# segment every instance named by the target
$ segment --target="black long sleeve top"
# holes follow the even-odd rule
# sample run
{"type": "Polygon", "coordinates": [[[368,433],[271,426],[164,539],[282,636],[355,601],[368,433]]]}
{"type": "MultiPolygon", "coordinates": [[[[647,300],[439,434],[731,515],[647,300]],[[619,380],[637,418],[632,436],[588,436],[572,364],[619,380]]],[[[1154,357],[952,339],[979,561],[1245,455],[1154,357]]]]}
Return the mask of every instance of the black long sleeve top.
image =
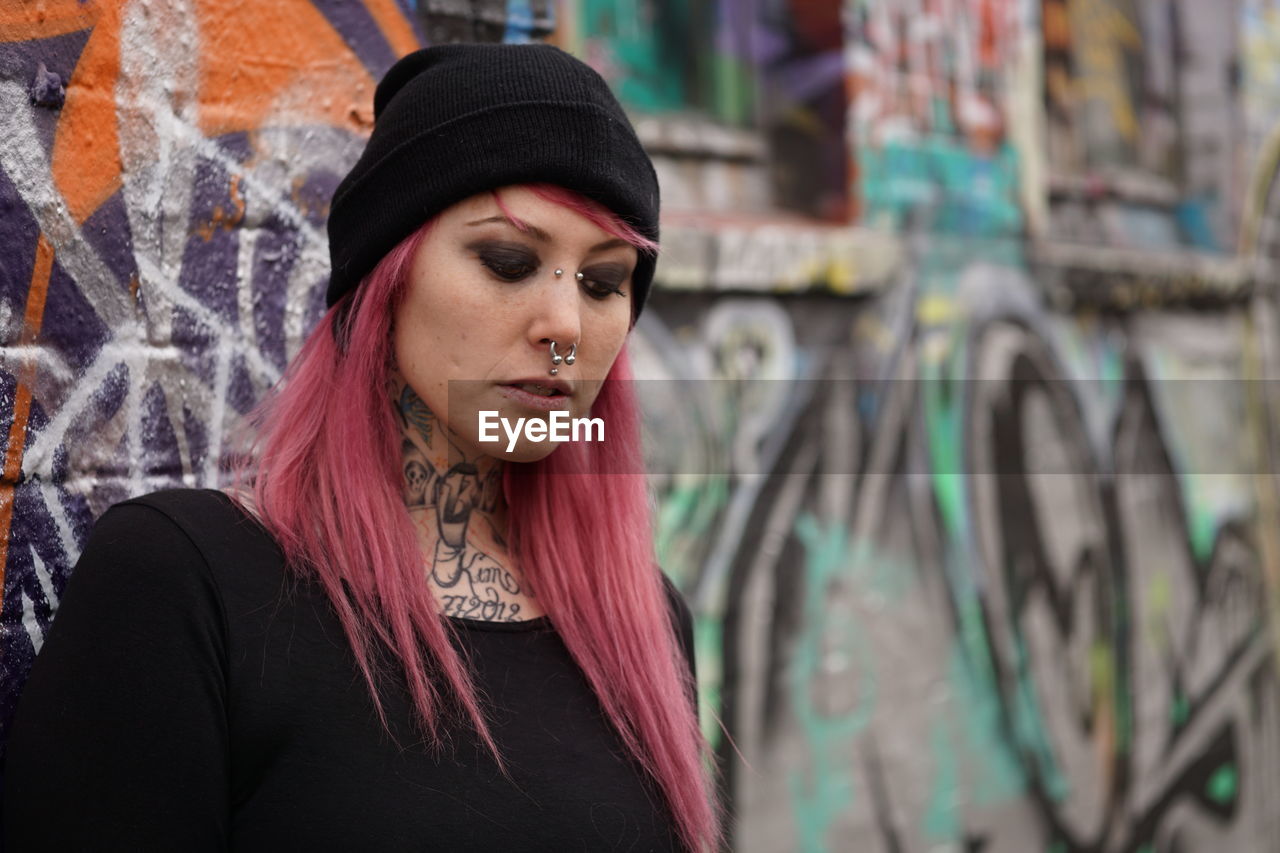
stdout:
{"type": "MultiPolygon", "coordinates": [[[[395,742],[384,731],[335,612],[317,584],[294,582],[271,535],[221,493],[210,490],[171,490],[117,504],[100,518],[67,585],[59,610],[19,702],[7,747],[2,834],[8,851],[118,849],[138,850],[585,851],[664,851],[681,849],[659,788],[628,757],[589,686],[547,617],[515,624],[454,619],[491,724],[514,781],[504,778],[469,726],[456,729],[443,753],[434,755],[414,734],[408,690],[382,690],[395,742]]],[[[668,596],[688,665],[694,667],[691,612],[669,581],[668,596]]]]}

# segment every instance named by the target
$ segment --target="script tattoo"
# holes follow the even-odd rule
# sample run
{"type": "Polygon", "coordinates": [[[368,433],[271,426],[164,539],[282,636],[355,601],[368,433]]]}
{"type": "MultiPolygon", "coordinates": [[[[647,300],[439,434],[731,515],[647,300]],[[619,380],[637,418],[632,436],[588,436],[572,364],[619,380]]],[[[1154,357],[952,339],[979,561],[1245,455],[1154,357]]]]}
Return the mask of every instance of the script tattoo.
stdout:
{"type": "Polygon", "coordinates": [[[474,465],[464,462],[453,466],[442,479],[437,493],[436,514],[438,533],[432,577],[436,584],[449,592],[444,598],[445,612],[449,615],[493,620],[512,619],[520,612],[519,603],[502,601],[502,591],[509,596],[519,596],[522,590],[514,575],[490,555],[467,543],[466,533],[479,498],[479,477],[474,465]]]}
{"type": "Polygon", "coordinates": [[[521,612],[534,596],[521,577],[506,564],[507,544],[494,517],[503,503],[501,462],[485,457],[468,461],[451,439],[450,429],[443,428],[431,409],[407,383],[396,396],[396,408],[404,430],[401,446],[404,501],[424,537],[422,542],[431,554],[429,578],[443,612],[450,616],[492,621],[515,621],[527,617],[521,612]],[[431,459],[461,458],[444,472],[431,459]],[[445,454],[431,442],[447,443],[445,454]]]}

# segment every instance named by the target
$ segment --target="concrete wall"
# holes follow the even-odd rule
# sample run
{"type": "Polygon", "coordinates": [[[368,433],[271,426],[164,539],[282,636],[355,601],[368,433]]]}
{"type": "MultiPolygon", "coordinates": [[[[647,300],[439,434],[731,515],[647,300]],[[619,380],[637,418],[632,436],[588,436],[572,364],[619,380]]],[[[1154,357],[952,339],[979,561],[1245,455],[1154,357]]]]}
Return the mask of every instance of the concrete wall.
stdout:
{"type": "Polygon", "coordinates": [[[736,850],[1255,851],[1280,849],[1280,683],[1277,679],[1276,396],[1263,381],[1277,373],[1273,262],[1280,259],[1280,2],[1167,0],[845,0],[844,5],[728,0],[705,5],[481,2],[138,0],[108,4],[52,1],[0,6],[0,433],[5,448],[0,493],[0,723],[5,723],[92,520],[114,500],[169,484],[213,485],[235,420],[275,378],[319,312],[327,262],[323,231],[328,197],[368,133],[372,85],[395,57],[427,39],[552,38],[598,65],[632,107],[664,181],[664,252],[658,287],[633,346],[646,386],[660,558],[695,606],[706,727],[724,759],[736,850]]]}

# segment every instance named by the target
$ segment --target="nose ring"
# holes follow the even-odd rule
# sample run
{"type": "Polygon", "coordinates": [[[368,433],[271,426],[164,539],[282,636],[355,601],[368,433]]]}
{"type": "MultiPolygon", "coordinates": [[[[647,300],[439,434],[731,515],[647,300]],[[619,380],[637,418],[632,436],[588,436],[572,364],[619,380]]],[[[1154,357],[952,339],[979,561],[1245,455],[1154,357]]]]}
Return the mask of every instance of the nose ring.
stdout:
{"type": "MultiPolygon", "coordinates": [[[[556,352],[556,343],[554,340],[550,342],[550,350],[551,360],[553,365],[558,365],[562,362],[571,365],[576,361],[576,343],[572,344],[568,353],[563,356],[556,352]]],[[[558,369],[554,367],[550,369],[550,375],[558,375],[558,369]]]]}

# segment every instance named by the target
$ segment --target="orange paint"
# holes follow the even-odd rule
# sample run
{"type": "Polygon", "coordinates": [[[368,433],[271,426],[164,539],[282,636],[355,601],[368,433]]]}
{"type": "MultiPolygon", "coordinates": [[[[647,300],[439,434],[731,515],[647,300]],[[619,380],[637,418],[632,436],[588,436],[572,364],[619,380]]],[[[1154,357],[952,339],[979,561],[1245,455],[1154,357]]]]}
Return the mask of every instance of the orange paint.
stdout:
{"type": "MultiPolygon", "coordinates": [[[[307,0],[284,0],[247,4],[234,0],[197,0],[196,21],[190,26],[200,55],[199,128],[207,136],[255,130],[265,126],[338,126],[365,135],[372,123],[372,99],[375,81],[323,15],[307,0]]],[[[82,223],[123,186],[124,171],[120,150],[115,92],[120,73],[121,3],[110,0],[79,5],[77,0],[49,0],[43,23],[25,3],[21,11],[0,13],[0,32],[26,33],[33,27],[45,27],[49,34],[94,26],[70,81],[54,140],[52,155],[52,177],[76,222],[82,223]]],[[[370,0],[370,12],[395,49],[418,46],[409,25],[390,0],[370,0]]]]}
{"type": "Polygon", "coordinates": [[[200,62],[199,127],[207,137],[242,131],[253,131],[266,126],[334,126],[364,133],[359,111],[372,102],[375,81],[324,16],[307,0],[274,0],[247,4],[236,0],[196,0],[200,62]]]}
{"type": "Polygon", "coordinates": [[[399,57],[422,47],[412,27],[401,11],[397,0],[363,0],[367,9],[395,54],[399,57]]]}
{"type": "Polygon", "coordinates": [[[120,71],[120,3],[108,1],[94,6],[97,21],[67,86],[66,101],[61,111],[52,151],[52,173],[54,182],[77,223],[82,223],[121,187],[122,171],[117,130],[115,87],[120,71]]]}
{"type": "Polygon", "coordinates": [[[37,3],[23,2],[0,5],[0,42],[22,42],[48,38],[84,30],[94,25],[97,13],[96,6],[83,4],[78,0],[47,0],[37,3]]]}
{"type": "MultiPolygon", "coordinates": [[[[20,475],[35,374],[35,360],[29,356],[22,365],[16,384],[13,416],[9,430],[2,477],[0,475],[0,590],[3,590],[10,528],[12,523],[14,490],[20,475]]],[[[35,260],[25,308],[23,327],[18,346],[33,346],[39,334],[44,312],[53,259],[53,246],[42,233],[37,243],[35,260]]],[[[0,595],[0,608],[4,598],[0,595]]]]}

